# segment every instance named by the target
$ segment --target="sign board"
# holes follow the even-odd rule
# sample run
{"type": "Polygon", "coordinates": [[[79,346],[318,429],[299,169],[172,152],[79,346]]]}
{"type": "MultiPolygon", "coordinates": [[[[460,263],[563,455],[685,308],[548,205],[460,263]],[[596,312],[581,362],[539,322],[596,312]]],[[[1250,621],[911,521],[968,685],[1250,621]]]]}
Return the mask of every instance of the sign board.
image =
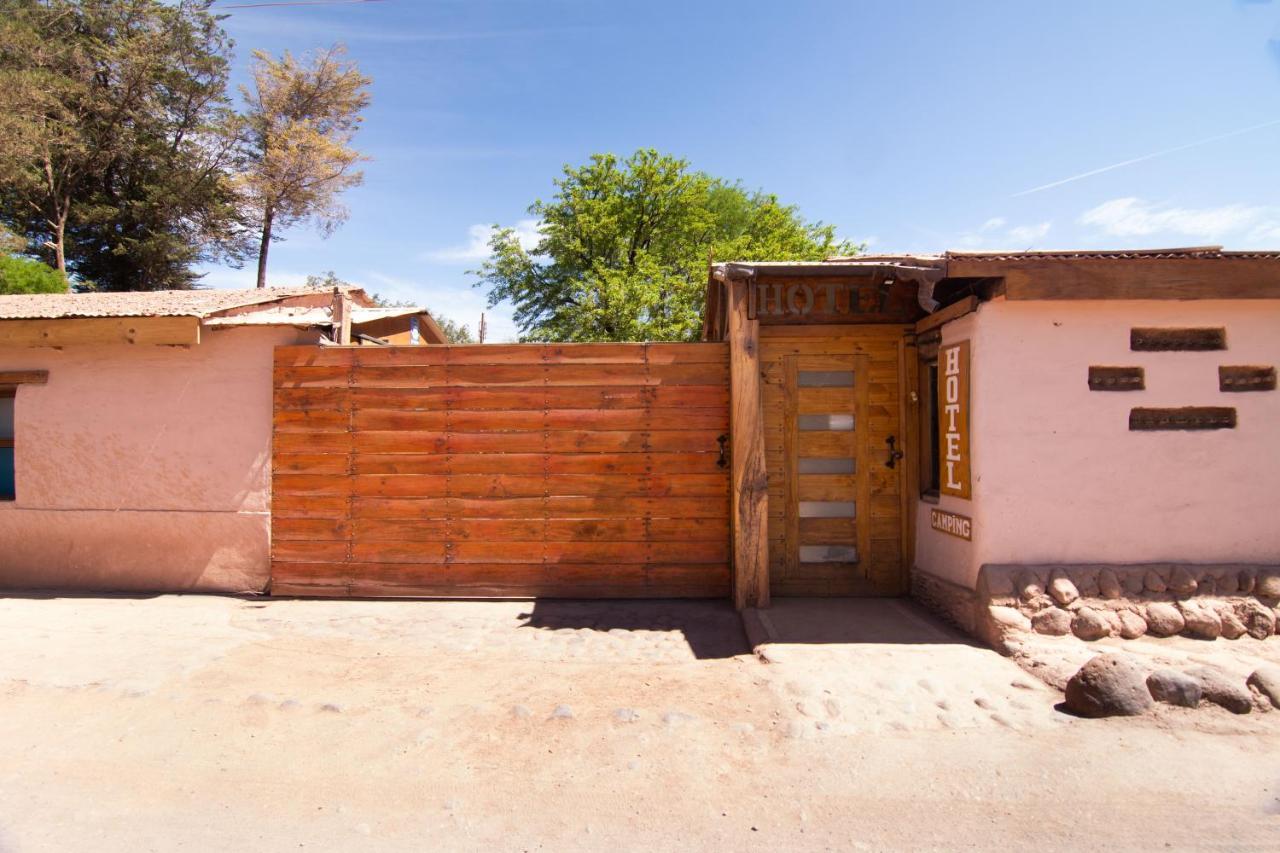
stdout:
{"type": "Polygon", "coordinates": [[[971,498],[970,423],[970,342],[965,340],[940,347],[938,357],[939,450],[940,493],[967,499],[971,498]]]}
{"type": "Polygon", "coordinates": [[[956,514],[940,510],[936,508],[931,508],[930,521],[932,529],[966,540],[972,541],[972,522],[970,518],[956,514]]]}
{"type": "Polygon", "coordinates": [[[802,324],[825,323],[843,324],[866,323],[913,323],[920,311],[916,298],[917,286],[910,282],[864,275],[852,278],[775,278],[755,283],[749,292],[748,317],[764,324],[802,324]]]}

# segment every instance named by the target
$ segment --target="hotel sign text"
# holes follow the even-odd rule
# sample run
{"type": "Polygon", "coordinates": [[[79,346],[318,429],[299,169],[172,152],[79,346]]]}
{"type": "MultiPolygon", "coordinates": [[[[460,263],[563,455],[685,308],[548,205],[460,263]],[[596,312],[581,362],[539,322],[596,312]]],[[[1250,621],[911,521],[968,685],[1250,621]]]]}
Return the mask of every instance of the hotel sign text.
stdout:
{"type": "Polygon", "coordinates": [[[757,282],[750,289],[748,316],[766,324],[835,323],[912,323],[919,309],[915,303],[916,286],[908,282],[864,276],[854,280],[783,279],[757,282]]]}
{"type": "Polygon", "coordinates": [[[970,346],[967,340],[940,347],[938,355],[938,375],[939,435],[940,493],[967,499],[971,498],[970,431],[970,346]]]}

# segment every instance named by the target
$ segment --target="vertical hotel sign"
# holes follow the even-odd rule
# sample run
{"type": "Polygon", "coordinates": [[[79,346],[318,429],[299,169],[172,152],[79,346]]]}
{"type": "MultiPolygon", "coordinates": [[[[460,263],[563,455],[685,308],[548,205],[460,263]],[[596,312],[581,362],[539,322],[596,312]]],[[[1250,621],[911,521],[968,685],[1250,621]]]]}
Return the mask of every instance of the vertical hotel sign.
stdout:
{"type": "Polygon", "coordinates": [[[939,433],[940,493],[967,499],[971,498],[970,433],[970,342],[966,340],[944,346],[939,349],[938,398],[940,408],[939,433]]]}

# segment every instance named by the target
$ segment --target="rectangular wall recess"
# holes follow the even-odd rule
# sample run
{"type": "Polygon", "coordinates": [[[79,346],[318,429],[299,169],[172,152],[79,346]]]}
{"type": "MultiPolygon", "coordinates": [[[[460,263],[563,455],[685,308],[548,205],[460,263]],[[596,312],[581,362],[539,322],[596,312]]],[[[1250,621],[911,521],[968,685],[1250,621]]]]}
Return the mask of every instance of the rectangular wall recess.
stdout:
{"type": "Polygon", "coordinates": [[[1135,351],[1213,351],[1226,349],[1225,328],[1131,328],[1130,350],[1135,351]]]}
{"type": "Polygon", "coordinates": [[[1225,365],[1218,368],[1220,392],[1231,392],[1275,391],[1277,386],[1276,368],[1272,366],[1225,365]]]}
{"type": "Polygon", "coordinates": [[[1088,383],[1091,391],[1129,391],[1145,389],[1145,379],[1144,368],[1137,367],[1090,366],[1088,374],[1088,383]]]}
{"type": "Polygon", "coordinates": [[[1131,410],[1129,418],[1129,430],[1134,431],[1199,430],[1234,429],[1237,424],[1236,409],[1231,407],[1182,407],[1180,408],[1135,408],[1131,410]]]}

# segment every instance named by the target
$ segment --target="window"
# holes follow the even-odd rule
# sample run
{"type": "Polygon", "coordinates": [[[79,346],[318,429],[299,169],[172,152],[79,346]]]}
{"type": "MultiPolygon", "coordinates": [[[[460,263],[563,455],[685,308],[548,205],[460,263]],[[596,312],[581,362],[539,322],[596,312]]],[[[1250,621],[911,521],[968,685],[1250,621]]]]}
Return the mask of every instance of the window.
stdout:
{"type": "Polygon", "coordinates": [[[922,497],[936,500],[940,492],[940,463],[938,450],[940,442],[940,411],[938,395],[938,369],[935,347],[932,360],[921,360],[919,375],[920,379],[919,390],[921,401],[920,411],[922,440],[920,444],[920,489],[922,497]]]}
{"type": "Polygon", "coordinates": [[[16,389],[12,387],[0,387],[0,501],[11,501],[15,499],[14,417],[16,394],[16,389]]]}

